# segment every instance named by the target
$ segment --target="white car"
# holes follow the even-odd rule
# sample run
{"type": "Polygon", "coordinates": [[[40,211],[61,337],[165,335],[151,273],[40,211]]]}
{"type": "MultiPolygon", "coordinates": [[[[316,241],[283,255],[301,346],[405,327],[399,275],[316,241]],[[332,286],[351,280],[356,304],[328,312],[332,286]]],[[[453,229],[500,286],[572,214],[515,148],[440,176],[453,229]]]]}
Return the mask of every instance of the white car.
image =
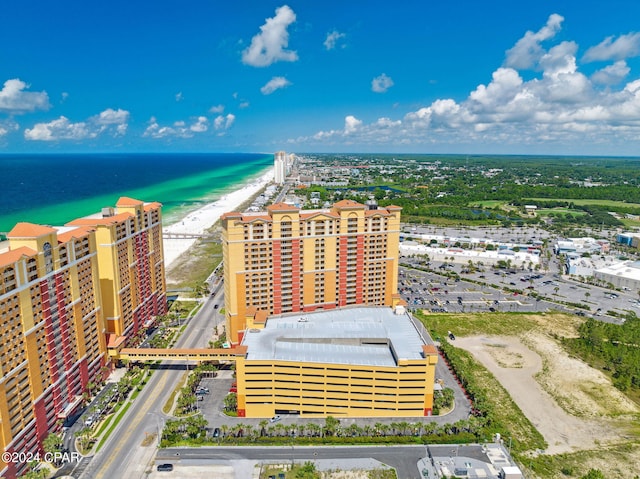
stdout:
{"type": "Polygon", "coordinates": [[[281,416],[277,415],[273,417],[269,420],[272,423],[274,423],[280,420],[281,420],[281,416]]]}

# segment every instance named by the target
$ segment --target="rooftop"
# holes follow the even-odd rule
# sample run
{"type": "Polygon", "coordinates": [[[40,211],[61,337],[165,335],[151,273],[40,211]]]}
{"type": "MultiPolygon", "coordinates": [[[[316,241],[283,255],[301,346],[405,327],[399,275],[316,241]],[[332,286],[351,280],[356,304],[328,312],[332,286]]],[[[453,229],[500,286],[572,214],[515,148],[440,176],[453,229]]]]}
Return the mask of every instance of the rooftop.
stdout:
{"type": "Polygon", "coordinates": [[[427,445],[428,457],[418,463],[418,467],[433,473],[430,477],[461,477],[495,479],[501,478],[501,471],[510,474],[508,477],[523,478],[522,472],[513,462],[507,449],[502,444],[493,443],[481,445],[427,445]]]}
{"type": "Polygon", "coordinates": [[[597,269],[598,273],[618,276],[638,281],[640,281],[640,261],[627,261],[613,264],[597,269]]]}
{"type": "Polygon", "coordinates": [[[242,344],[248,347],[247,360],[272,360],[395,367],[399,359],[414,360],[423,358],[422,347],[425,343],[419,335],[410,318],[405,314],[397,314],[389,307],[353,307],[320,312],[300,314],[269,318],[264,329],[249,329],[244,336],[242,344]]]}

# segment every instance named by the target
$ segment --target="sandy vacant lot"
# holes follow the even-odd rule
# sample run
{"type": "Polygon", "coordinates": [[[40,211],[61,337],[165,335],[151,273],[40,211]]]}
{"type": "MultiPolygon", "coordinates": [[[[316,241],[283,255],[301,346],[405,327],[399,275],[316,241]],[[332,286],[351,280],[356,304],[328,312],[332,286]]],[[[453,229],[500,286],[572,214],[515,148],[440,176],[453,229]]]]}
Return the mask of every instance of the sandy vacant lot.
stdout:
{"type": "Polygon", "coordinates": [[[627,420],[639,412],[638,406],[613,387],[606,376],[581,361],[570,357],[550,335],[537,331],[518,337],[475,336],[471,337],[458,337],[454,344],[471,352],[477,360],[487,367],[510,393],[516,403],[544,437],[549,446],[545,453],[550,454],[565,453],[588,449],[598,449],[604,446],[625,442],[627,434],[626,428],[627,420]]]}

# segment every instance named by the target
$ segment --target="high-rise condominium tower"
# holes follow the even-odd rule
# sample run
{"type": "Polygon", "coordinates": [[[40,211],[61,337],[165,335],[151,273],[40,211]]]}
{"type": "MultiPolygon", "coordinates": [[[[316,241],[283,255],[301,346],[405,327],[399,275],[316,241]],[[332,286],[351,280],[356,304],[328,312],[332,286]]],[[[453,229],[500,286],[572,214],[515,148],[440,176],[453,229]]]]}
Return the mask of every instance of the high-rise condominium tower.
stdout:
{"type": "Polygon", "coordinates": [[[284,203],[272,204],[265,212],[245,213],[227,213],[222,216],[225,299],[227,322],[227,337],[236,345],[246,327],[247,316],[258,311],[268,315],[296,312],[306,312],[352,305],[392,305],[392,298],[397,292],[400,221],[401,208],[393,206],[381,208],[344,199],[327,209],[305,210],[284,203]]]}

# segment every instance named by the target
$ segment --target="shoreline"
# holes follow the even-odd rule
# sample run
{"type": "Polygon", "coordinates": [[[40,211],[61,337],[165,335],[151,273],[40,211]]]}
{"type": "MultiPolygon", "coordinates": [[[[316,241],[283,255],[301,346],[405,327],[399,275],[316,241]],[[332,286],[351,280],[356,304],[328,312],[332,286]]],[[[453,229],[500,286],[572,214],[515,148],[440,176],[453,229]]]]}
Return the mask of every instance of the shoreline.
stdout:
{"type": "MultiPolygon", "coordinates": [[[[180,233],[198,235],[203,234],[216,223],[224,213],[234,211],[249,198],[264,189],[274,179],[274,173],[272,167],[261,176],[253,179],[238,189],[224,195],[217,200],[189,213],[178,221],[163,227],[163,235],[180,233]]],[[[173,263],[196,243],[197,238],[189,238],[169,239],[163,238],[163,245],[165,270],[170,270],[173,263]]]]}

